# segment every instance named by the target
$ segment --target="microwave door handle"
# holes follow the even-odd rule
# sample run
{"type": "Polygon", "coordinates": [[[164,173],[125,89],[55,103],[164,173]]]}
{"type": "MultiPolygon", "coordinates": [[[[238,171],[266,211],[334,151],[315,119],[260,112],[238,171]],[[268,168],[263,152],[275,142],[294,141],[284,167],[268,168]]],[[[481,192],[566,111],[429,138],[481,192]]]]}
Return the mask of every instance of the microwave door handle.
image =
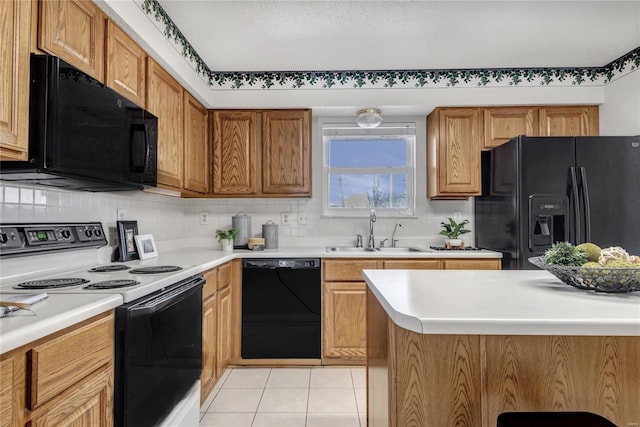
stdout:
{"type": "Polygon", "coordinates": [[[585,167],[579,167],[580,171],[583,190],[582,193],[583,200],[585,213],[585,242],[591,242],[591,227],[590,206],[588,186],[587,179],[586,171],[585,167]]]}
{"type": "Polygon", "coordinates": [[[136,150],[137,146],[134,142],[135,138],[132,137],[131,146],[130,145],[132,163],[132,167],[135,172],[143,172],[147,169],[148,161],[150,153],[150,145],[148,137],[147,128],[146,124],[139,123],[135,123],[131,125],[132,135],[142,132],[144,143],[144,159],[141,165],[135,163],[133,159],[137,158],[136,157],[136,150]]]}

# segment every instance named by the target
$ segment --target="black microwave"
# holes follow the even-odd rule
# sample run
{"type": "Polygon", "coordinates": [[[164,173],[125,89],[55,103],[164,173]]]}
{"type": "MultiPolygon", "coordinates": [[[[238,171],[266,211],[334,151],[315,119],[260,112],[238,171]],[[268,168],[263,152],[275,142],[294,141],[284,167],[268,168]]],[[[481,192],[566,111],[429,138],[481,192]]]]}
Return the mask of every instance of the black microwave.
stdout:
{"type": "Polygon", "coordinates": [[[29,150],[27,161],[0,161],[0,181],[44,185],[68,189],[92,191],[109,191],[141,189],[148,186],[155,187],[157,182],[157,118],[90,76],[56,57],[48,55],[31,55],[29,150]]]}

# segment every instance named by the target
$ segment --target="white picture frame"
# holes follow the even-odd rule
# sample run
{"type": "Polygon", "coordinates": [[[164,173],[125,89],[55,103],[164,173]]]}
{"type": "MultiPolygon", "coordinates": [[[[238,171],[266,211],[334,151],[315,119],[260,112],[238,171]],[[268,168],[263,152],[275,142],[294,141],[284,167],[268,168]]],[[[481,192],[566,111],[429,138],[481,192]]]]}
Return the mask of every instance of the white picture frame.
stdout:
{"type": "Polygon", "coordinates": [[[156,257],[158,256],[157,248],[152,234],[146,234],[142,235],[135,235],[134,237],[136,245],[140,259],[146,259],[156,257]]]}

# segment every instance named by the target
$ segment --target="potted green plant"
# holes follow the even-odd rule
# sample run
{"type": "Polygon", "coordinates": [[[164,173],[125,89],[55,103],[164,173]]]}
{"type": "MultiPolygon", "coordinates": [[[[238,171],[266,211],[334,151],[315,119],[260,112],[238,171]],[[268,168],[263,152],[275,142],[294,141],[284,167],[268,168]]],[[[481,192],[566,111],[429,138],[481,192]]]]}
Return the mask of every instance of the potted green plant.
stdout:
{"type": "Polygon", "coordinates": [[[447,222],[449,223],[441,222],[442,229],[439,234],[447,237],[445,243],[450,246],[457,247],[461,246],[462,240],[458,238],[462,234],[468,233],[471,231],[465,228],[466,224],[469,224],[469,220],[466,219],[458,223],[449,217],[447,222]]]}
{"type": "Polygon", "coordinates": [[[233,249],[233,242],[239,231],[238,229],[233,228],[226,230],[216,229],[216,236],[217,240],[221,243],[222,250],[226,252],[231,252],[233,249]]]}

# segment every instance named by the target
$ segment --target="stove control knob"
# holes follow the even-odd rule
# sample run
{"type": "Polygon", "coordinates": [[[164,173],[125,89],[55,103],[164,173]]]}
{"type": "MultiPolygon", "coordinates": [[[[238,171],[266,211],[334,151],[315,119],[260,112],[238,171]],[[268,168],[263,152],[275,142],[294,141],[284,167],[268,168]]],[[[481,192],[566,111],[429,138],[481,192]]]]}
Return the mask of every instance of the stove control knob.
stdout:
{"type": "Polygon", "coordinates": [[[71,234],[69,229],[62,229],[61,232],[62,237],[65,239],[69,239],[69,238],[71,234]]]}
{"type": "Polygon", "coordinates": [[[93,233],[92,230],[88,229],[85,229],[84,232],[85,236],[89,238],[91,237],[93,233]]]}
{"type": "Polygon", "coordinates": [[[100,237],[102,236],[102,232],[100,228],[96,227],[94,230],[94,233],[95,237],[100,237]]]}

